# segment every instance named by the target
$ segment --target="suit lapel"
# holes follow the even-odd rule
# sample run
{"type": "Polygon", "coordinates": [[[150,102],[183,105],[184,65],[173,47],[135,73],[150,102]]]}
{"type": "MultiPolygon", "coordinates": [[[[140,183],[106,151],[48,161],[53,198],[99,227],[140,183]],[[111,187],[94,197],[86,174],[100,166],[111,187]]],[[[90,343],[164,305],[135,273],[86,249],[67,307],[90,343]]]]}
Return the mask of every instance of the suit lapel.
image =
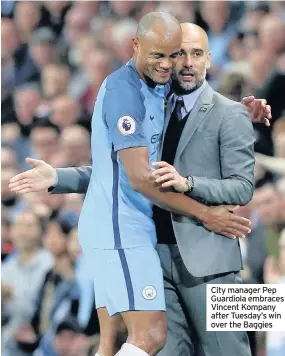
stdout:
{"type": "Polygon", "coordinates": [[[175,160],[181,155],[185,148],[187,144],[193,135],[196,130],[205,118],[206,116],[214,105],[212,102],[213,92],[212,88],[207,84],[205,88],[197,100],[189,116],[185,125],[181,136],[179,142],[176,153],[175,160]]]}

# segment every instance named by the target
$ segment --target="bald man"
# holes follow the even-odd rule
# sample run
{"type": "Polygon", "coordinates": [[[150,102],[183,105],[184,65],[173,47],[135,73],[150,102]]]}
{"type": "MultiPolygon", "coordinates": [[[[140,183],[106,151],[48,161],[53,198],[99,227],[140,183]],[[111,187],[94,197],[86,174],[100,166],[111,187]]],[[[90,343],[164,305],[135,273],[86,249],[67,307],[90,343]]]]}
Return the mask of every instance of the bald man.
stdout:
{"type": "MultiPolygon", "coordinates": [[[[211,230],[229,237],[242,236],[248,231],[247,221],[231,214],[226,207],[208,208],[184,195],[171,192],[164,192],[153,186],[152,173],[149,163],[154,162],[158,156],[159,144],[164,124],[163,107],[167,84],[173,64],[177,61],[176,50],[181,46],[174,42],[180,38],[175,19],[168,15],[153,13],[146,16],[141,20],[134,44],[135,56],[128,64],[107,78],[102,87],[96,102],[93,123],[92,149],[94,170],[92,176],[90,168],[68,169],[56,170],[44,162],[35,160],[28,160],[37,167],[16,177],[12,181],[10,187],[20,193],[45,189],[56,184],[56,174],[59,181],[53,193],[86,192],[90,178],[90,183],[84,205],[79,228],[81,231],[80,242],[88,257],[90,253],[94,264],[96,301],[102,330],[98,354],[109,356],[114,350],[112,345],[121,320],[120,311],[128,329],[129,339],[117,355],[155,355],[165,342],[165,331],[164,296],[160,266],[155,249],[156,243],[155,227],[152,220],[151,201],[170,211],[174,211],[179,214],[198,218],[201,222],[200,228],[206,231],[211,230]],[[113,166],[110,172],[105,168],[109,165],[113,166]],[[104,106],[105,97],[111,96],[104,106]],[[211,223],[216,218],[217,226],[211,223]],[[210,211],[212,216],[205,219],[210,211]],[[209,230],[202,228],[203,223],[209,230]],[[200,208],[204,213],[199,215],[200,208]],[[99,306],[103,300],[105,305],[99,306]],[[107,229],[114,229],[112,233],[107,229]]],[[[200,65],[198,78],[199,84],[204,82],[204,71],[200,65]]],[[[186,73],[184,82],[191,82],[190,74],[186,73]]],[[[180,355],[178,349],[168,355],[180,355]]],[[[186,351],[185,355],[191,355],[192,350],[186,351]]],[[[186,222],[193,224],[191,217],[186,222]]]]}
{"type": "MultiPolygon", "coordinates": [[[[172,77],[172,86],[174,93],[169,99],[167,108],[162,155],[162,161],[153,164],[157,168],[153,173],[154,182],[163,189],[171,188],[207,205],[231,204],[246,205],[251,200],[254,189],[254,146],[255,136],[249,116],[243,105],[230,100],[212,90],[205,79],[207,70],[211,64],[211,57],[207,36],[204,30],[195,24],[181,24],[182,32],[181,55],[176,64],[172,77]]],[[[163,270],[166,301],[168,332],[166,345],[159,355],[163,356],[178,355],[184,356],[193,355],[198,344],[199,355],[210,356],[251,356],[249,344],[246,332],[229,331],[225,332],[206,331],[206,284],[237,284],[242,283],[240,272],[242,264],[239,241],[233,237],[228,239],[207,230],[187,218],[177,216],[155,206],[154,213],[158,243],[157,249],[163,270]]]]}

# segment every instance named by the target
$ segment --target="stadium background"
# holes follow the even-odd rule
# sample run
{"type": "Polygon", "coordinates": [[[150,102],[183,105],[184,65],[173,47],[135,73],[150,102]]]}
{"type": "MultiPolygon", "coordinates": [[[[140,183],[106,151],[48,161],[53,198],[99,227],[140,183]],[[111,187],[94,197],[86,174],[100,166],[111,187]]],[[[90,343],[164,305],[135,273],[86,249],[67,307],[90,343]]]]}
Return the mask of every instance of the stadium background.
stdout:
{"type": "MultiPolygon", "coordinates": [[[[285,283],[285,184],[284,171],[285,149],[285,1],[268,2],[250,1],[215,2],[89,1],[2,1],[1,20],[2,130],[1,179],[2,233],[1,248],[2,270],[2,355],[31,355],[38,346],[37,355],[90,356],[98,341],[99,329],[93,302],[92,280],[81,258],[80,248],[77,242],[77,222],[83,199],[82,195],[49,196],[47,192],[17,196],[9,191],[8,184],[10,178],[28,167],[25,161],[26,156],[41,158],[56,167],[90,165],[90,122],[95,98],[101,83],[106,76],[126,62],[132,55],[132,39],[139,19],[148,11],[169,11],[181,22],[193,22],[203,27],[208,33],[212,55],[212,65],[208,77],[210,84],[221,93],[239,102],[243,96],[254,93],[257,97],[265,98],[272,107],[273,120],[270,128],[256,124],[256,190],[252,203],[239,212],[252,219],[253,233],[241,244],[245,267],[243,274],[246,283],[285,283]]],[[[281,355],[280,347],[284,334],[249,333],[255,355],[281,355]]]]}

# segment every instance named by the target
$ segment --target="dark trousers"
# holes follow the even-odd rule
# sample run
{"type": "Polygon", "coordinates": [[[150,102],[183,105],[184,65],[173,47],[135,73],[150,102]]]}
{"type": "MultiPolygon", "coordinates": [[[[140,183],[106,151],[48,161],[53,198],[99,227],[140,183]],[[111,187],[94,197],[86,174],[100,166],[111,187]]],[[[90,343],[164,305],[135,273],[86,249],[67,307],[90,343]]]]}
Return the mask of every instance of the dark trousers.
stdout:
{"type": "Polygon", "coordinates": [[[159,254],[164,275],[164,280],[166,303],[168,329],[166,347],[157,355],[162,356],[250,356],[251,354],[247,333],[243,331],[228,331],[224,332],[216,331],[206,331],[206,284],[242,284],[240,272],[233,272],[203,277],[193,277],[186,268],[183,262],[177,245],[158,245],[157,249],[159,254]]]}

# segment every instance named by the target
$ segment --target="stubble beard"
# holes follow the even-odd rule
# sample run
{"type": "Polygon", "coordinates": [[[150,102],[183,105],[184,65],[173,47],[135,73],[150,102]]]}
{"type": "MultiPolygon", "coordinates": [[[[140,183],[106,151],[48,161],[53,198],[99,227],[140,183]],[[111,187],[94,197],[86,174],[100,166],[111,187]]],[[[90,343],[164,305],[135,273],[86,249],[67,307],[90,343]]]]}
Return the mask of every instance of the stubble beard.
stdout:
{"type": "Polygon", "coordinates": [[[196,82],[197,83],[181,83],[174,72],[173,71],[171,77],[172,79],[172,87],[174,92],[178,95],[186,95],[191,93],[195,91],[200,87],[201,87],[206,77],[206,67],[203,74],[198,81],[195,76],[196,82]]]}

